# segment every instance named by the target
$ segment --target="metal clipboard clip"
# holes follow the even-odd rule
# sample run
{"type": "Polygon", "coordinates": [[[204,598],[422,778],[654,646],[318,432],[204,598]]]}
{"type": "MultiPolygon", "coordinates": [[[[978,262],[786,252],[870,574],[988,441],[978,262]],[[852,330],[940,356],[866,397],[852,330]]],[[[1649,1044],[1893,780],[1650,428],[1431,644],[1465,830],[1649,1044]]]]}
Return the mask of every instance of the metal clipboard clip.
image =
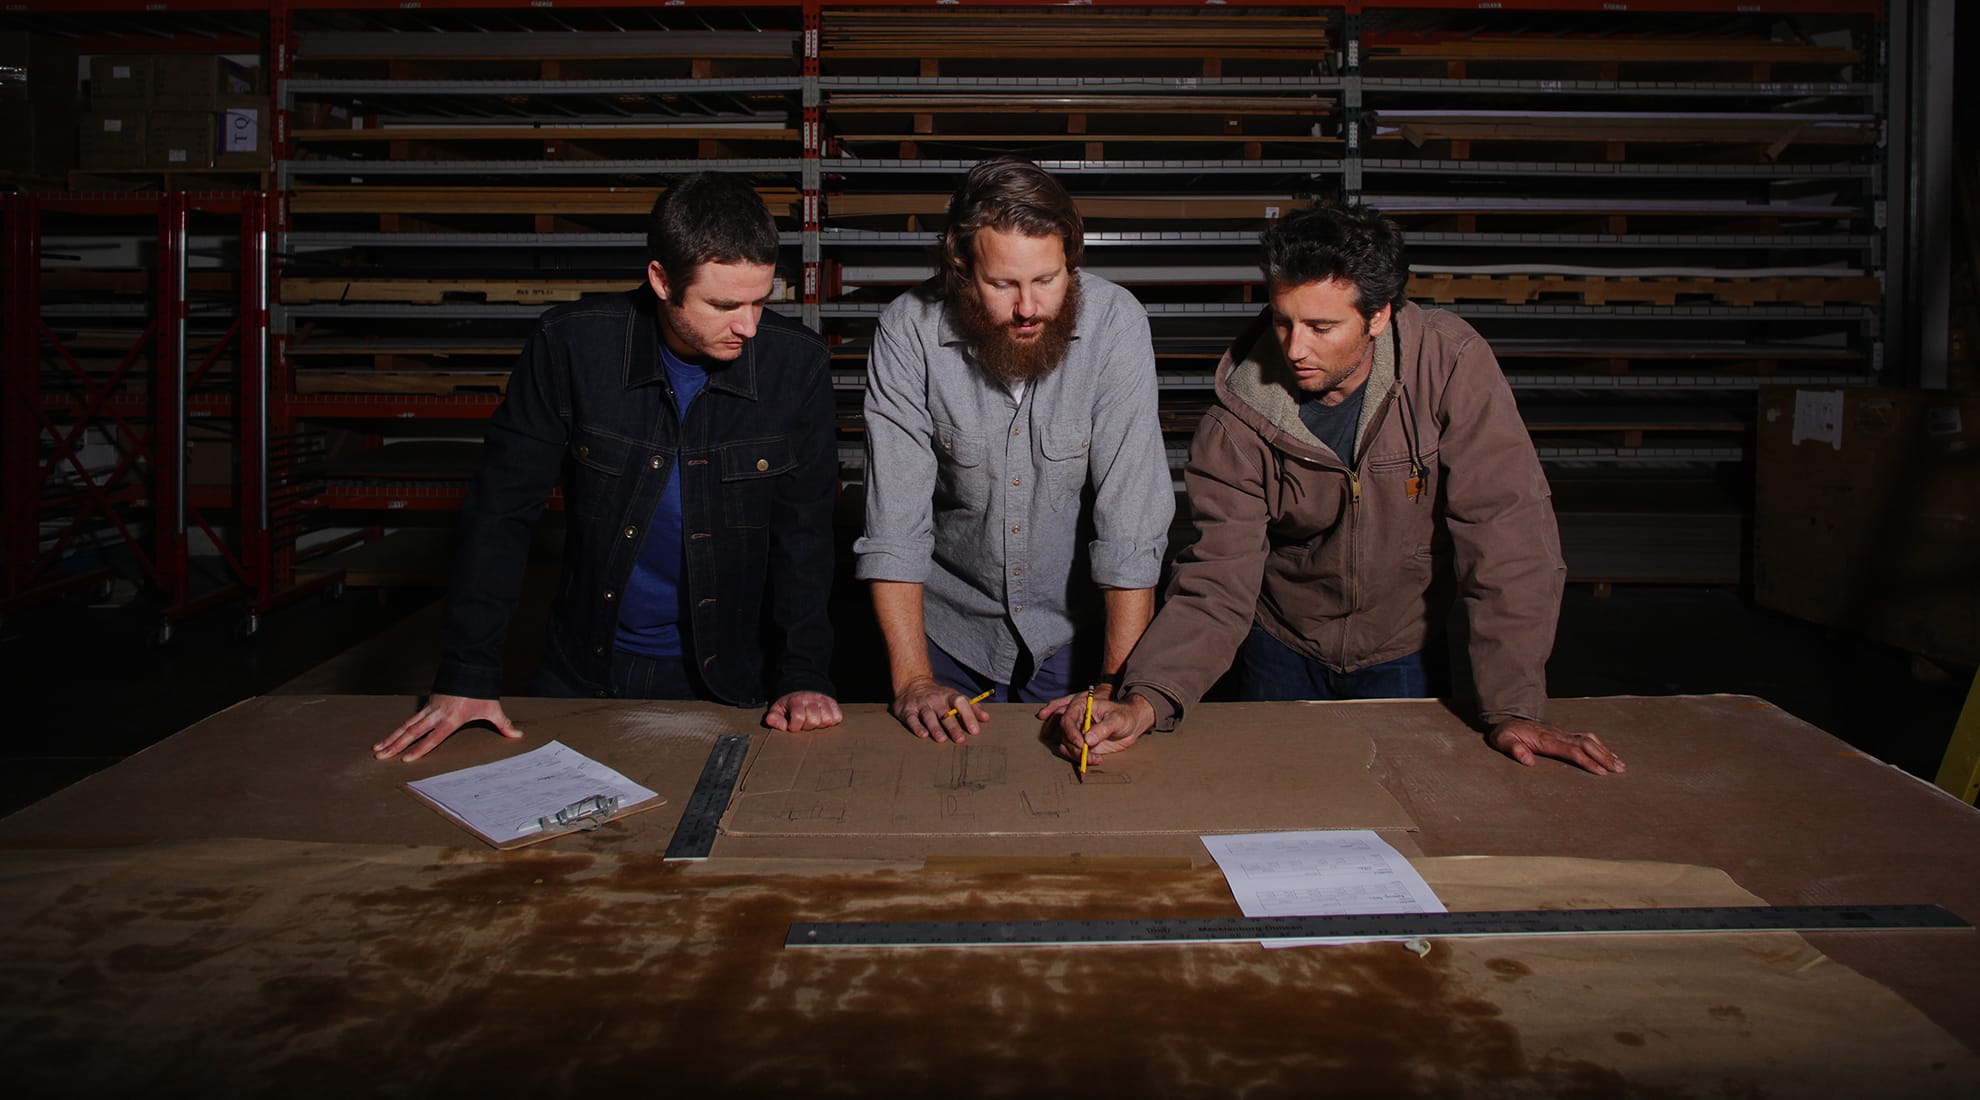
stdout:
{"type": "Polygon", "coordinates": [[[592,795],[578,800],[556,811],[519,826],[519,834],[568,829],[594,831],[615,815],[619,807],[619,797],[610,795],[592,795]]]}

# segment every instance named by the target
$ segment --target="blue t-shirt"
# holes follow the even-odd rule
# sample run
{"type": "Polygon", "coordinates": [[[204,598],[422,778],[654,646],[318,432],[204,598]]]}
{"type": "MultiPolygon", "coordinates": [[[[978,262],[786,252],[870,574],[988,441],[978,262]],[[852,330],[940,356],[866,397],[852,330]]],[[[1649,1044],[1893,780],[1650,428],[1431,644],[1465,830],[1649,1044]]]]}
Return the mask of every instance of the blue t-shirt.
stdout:
{"type": "MultiPolygon", "coordinates": [[[[690,622],[684,578],[684,537],[678,448],[671,458],[666,485],[646,532],[622,602],[616,646],[649,657],[679,658],[686,654],[690,622]]],[[[690,405],[708,380],[707,370],[682,360],[663,344],[659,351],[672,388],[676,409],[683,423],[690,405]]]]}
{"type": "Polygon", "coordinates": [[[1320,441],[1328,446],[1351,469],[1355,468],[1354,443],[1366,391],[1365,384],[1341,403],[1331,406],[1325,405],[1316,397],[1307,397],[1299,403],[1299,414],[1303,423],[1320,441]]]}

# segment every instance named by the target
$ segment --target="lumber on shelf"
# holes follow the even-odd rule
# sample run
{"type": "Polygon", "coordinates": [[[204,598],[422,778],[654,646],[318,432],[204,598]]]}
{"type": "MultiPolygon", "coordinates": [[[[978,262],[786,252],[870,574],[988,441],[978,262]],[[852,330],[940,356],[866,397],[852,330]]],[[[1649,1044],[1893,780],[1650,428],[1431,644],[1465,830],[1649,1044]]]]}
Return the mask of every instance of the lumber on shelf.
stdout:
{"type": "Polygon", "coordinates": [[[1171,15],[1030,10],[1019,20],[1006,14],[962,12],[835,12],[824,28],[819,52],[826,58],[1004,57],[1017,58],[1168,58],[1209,56],[1281,59],[1309,58],[1329,47],[1326,18],[1319,11],[1292,16],[1211,13],[1171,15]]]}
{"type": "Polygon", "coordinates": [[[1770,303],[1805,304],[1878,304],[1883,291],[1876,277],[1797,277],[1749,279],[1692,277],[1648,278],[1602,278],[1519,275],[1505,276],[1414,274],[1408,284],[1410,297],[1442,303],[1466,300],[1525,304],[1544,297],[1577,299],[1591,305],[1618,303],[1678,304],[1680,298],[1707,298],[1734,305],[1770,303]]]}
{"type": "Polygon", "coordinates": [[[1766,63],[1848,65],[1862,60],[1860,51],[1851,48],[1757,38],[1704,38],[1661,36],[1607,36],[1501,35],[1423,36],[1381,34],[1369,36],[1364,46],[1370,63],[1390,59],[1417,61],[1542,61],[1549,62],[1766,63]]]}
{"type": "Polygon", "coordinates": [[[1700,114],[1635,117],[1619,114],[1562,115],[1537,112],[1495,112],[1488,116],[1421,112],[1377,112],[1378,126],[1396,128],[1396,133],[1415,146],[1431,140],[1474,141],[1590,142],[1599,141],[1669,143],[1870,144],[1878,140],[1875,122],[1844,116],[1823,119],[1753,116],[1721,117],[1700,114]]]}
{"type": "MultiPolygon", "coordinates": [[[[1118,196],[1075,195],[1074,200],[1084,218],[1122,218],[1135,217],[1169,219],[1212,218],[1267,218],[1311,206],[1311,200],[1274,196],[1229,196],[1194,198],[1180,195],[1118,196]]],[[[826,205],[830,216],[888,215],[926,215],[946,213],[949,200],[948,194],[889,193],[885,194],[834,194],[827,196],[826,205]]]]}
{"type": "Polygon", "coordinates": [[[1002,114],[1070,113],[1093,114],[1180,114],[1306,116],[1331,109],[1332,100],[1322,97],[1279,96],[1027,95],[1009,94],[887,95],[858,93],[828,96],[827,111],[839,115],[864,114],[979,114],[992,111],[1002,114]]]}
{"type": "MultiPolygon", "coordinates": [[[[290,209],[293,214],[371,213],[446,214],[647,214],[661,188],[584,187],[515,187],[493,188],[418,187],[359,187],[299,187],[291,192],[290,209]]],[[[798,203],[796,188],[761,188],[757,189],[774,215],[791,216],[798,203]]]]}
{"type": "Polygon", "coordinates": [[[786,127],[773,128],[713,125],[646,125],[642,124],[532,125],[459,124],[388,126],[366,129],[334,128],[296,130],[294,139],[306,143],[347,143],[396,141],[603,140],[705,139],[731,141],[796,141],[797,129],[786,127]]]}

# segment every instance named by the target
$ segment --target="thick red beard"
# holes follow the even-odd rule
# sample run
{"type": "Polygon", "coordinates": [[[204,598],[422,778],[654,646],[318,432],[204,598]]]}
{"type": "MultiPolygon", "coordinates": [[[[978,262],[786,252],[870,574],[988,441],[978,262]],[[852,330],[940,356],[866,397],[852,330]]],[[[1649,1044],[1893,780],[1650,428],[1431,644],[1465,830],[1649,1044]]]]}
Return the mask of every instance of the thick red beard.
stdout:
{"type": "Polygon", "coordinates": [[[1002,383],[1027,382],[1046,376],[1062,362],[1070,346],[1078,315],[1081,294],[1077,274],[1073,274],[1059,311],[1045,321],[1041,332],[1033,339],[1021,341],[1011,336],[1012,325],[1008,317],[991,315],[973,281],[965,284],[961,292],[957,319],[975,359],[985,372],[1002,383]]]}

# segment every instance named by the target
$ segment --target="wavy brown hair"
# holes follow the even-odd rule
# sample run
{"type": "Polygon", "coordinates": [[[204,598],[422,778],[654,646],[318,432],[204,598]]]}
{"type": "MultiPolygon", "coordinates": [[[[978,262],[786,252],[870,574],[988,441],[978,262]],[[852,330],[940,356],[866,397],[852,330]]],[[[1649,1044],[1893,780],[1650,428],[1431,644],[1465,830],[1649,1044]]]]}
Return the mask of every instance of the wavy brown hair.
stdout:
{"type": "Polygon", "coordinates": [[[1032,236],[1056,235],[1061,238],[1069,270],[1077,268],[1083,257],[1083,221],[1074,200],[1056,180],[1033,163],[1016,157],[999,157],[978,163],[971,169],[951,200],[942,245],[945,290],[954,298],[971,278],[974,258],[973,243],[976,233],[985,227],[1032,236]]]}

